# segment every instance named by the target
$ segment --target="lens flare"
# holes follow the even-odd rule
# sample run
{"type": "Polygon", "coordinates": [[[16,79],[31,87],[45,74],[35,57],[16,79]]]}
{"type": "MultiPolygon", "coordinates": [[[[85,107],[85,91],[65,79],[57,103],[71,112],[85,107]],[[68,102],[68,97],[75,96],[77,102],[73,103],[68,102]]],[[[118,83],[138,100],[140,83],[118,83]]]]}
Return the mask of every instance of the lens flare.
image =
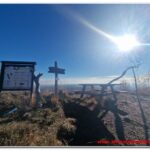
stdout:
{"type": "MultiPolygon", "coordinates": [[[[106,38],[112,42],[117,45],[118,49],[122,52],[128,52],[132,50],[133,50],[133,48],[137,46],[141,46],[143,44],[141,43],[137,40],[137,39],[135,35],[131,34],[126,34],[122,36],[118,37],[110,34],[98,28],[92,24],[91,23],[80,16],[76,16],[77,19],[78,17],[78,21],[84,25],[98,34],[106,38]]],[[[146,44],[144,45],[148,45],[150,44],[146,44]]]]}
{"type": "Polygon", "coordinates": [[[63,13],[66,17],[66,13],[69,18],[70,16],[70,19],[73,19],[77,21],[86,27],[93,31],[101,36],[105,37],[106,38],[117,46],[119,51],[122,52],[129,52],[135,48],[135,47],[140,46],[150,46],[150,43],[142,43],[138,41],[135,35],[131,34],[126,34],[122,36],[118,37],[114,35],[110,34],[109,33],[104,31],[104,30],[97,27],[90,22],[84,18],[79,14],[71,9],[70,9],[67,7],[62,7],[64,8],[60,7],[62,8],[60,9],[56,9],[60,12],[61,9],[61,13],[62,15],[63,13]]]}
{"type": "Polygon", "coordinates": [[[114,41],[118,48],[121,52],[127,52],[132,51],[135,47],[140,45],[140,44],[135,36],[135,35],[130,34],[126,34],[120,37],[114,37],[114,41]]]}

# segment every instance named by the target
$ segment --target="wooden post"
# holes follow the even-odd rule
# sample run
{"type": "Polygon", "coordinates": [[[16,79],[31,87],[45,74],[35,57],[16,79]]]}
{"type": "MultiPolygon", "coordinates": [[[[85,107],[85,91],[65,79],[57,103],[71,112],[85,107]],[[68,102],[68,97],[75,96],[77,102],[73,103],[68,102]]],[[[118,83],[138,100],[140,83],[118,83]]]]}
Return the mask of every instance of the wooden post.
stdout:
{"type": "Polygon", "coordinates": [[[81,96],[80,94],[80,98],[83,98],[86,88],[86,85],[83,84],[82,87],[83,85],[81,96]]]}
{"type": "Polygon", "coordinates": [[[48,73],[54,73],[55,75],[55,92],[54,90],[55,96],[58,96],[58,74],[65,74],[65,69],[59,68],[58,67],[56,60],[54,63],[54,67],[49,67],[49,69],[48,73]]]}
{"type": "Polygon", "coordinates": [[[33,107],[41,107],[42,103],[41,102],[41,98],[42,100],[40,93],[40,85],[39,81],[40,77],[44,74],[40,73],[38,75],[34,75],[34,79],[33,77],[35,84],[35,94],[33,98],[33,99],[35,102],[35,106],[33,107]],[[34,98],[35,98],[35,99],[34,100],[34,98]]]}
{"type": "MultiPolygon", "coordinates": [[[[58,73],[59,72],[55,71],[55,96],[58,96],[58,73]]],[[[55,65],[54,63],[56,70],[57,68],[57,62],[55,60],[55,65]]]]}
{"type": "Polygon", "coordinates": [[[35,74],[34,77],[35,87],[36,85],[35,90],[36,93],[40,93],[40,85],[39,81],[40,77],[44,74],[40,73],[36,76],[35,74]]]}

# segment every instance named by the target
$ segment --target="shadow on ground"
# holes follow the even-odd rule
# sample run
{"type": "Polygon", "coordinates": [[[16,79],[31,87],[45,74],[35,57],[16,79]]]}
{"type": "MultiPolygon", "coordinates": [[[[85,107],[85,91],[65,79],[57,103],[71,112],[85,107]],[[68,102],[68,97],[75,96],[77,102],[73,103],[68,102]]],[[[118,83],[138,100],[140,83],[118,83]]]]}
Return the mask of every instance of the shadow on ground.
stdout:
{"type": "Polygon", "coordinates": [[[71,145],[84,146],[89,145],[93,146],[95,145],[99,145],[95,142],[98,140],[114,140],[115,138],[108,130],[105,126],[103,122],[97,116],[97,114],[93,113],[95,112],[90,110],[86,107],[81,105],[74,102],[67,102],[63,104],[63,106],[64,112],[67,117],[75,118],[77,120],[76,123],[76,128],[77,126],[76,132],[74,136],[72,141],[68,144],[71,145]]]}

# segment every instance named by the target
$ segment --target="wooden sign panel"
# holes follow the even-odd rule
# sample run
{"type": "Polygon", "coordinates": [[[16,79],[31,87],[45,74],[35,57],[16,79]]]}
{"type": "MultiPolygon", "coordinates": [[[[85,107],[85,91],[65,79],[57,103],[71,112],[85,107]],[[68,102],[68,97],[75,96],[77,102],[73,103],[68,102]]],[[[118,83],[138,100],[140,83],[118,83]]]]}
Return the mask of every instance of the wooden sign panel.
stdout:
{"type": "Polygon", "coordinates": [[[58,68],[54,67],[49,67],[49,71],[47,72],[52,73],[65,74],[65,69],[58,68]]]}
{"type": "Polygon", "coordinates": [[[1,90],[32,90],[33,84],[33,80],[34,68],[35,62],[2,62],[1,73],[1,77],[0,82],[1,86],[1,90]]]}

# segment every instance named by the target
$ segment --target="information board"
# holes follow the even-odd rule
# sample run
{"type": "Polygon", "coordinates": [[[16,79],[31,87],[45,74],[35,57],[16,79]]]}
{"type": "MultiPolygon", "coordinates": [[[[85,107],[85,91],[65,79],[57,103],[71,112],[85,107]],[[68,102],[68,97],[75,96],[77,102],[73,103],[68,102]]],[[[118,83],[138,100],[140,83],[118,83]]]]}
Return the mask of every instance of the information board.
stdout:
{"type": "Polygon", "coordinates": [[[15,62],[2,62],[1,77],[1,90],[31,90],[33,85],[33,81],[34,67],[34,62],[15,62]]]}

